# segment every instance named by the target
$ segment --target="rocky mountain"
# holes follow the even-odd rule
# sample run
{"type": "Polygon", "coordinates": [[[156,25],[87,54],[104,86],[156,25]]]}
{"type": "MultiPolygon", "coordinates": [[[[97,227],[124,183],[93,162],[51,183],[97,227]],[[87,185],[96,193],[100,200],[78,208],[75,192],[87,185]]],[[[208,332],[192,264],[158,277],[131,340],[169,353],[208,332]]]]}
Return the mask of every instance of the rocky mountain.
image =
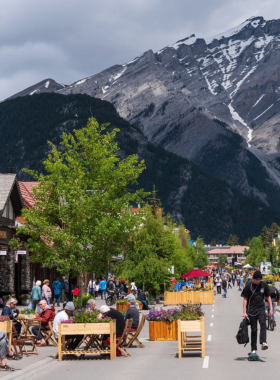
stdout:
{"type": "Polygon", "coordinates": [[[124,157],[130,154],[138,154],[139,158],[145,160],[146,168],[139,178],[138,187],[151,192],[156,185],[158,199],[160,198],[165,212],[171,214],[179,223],[180,219],[191,232],[193,239],[200,235],[209,243],[215,236],[217,243],[221,244],[227,241],[230,234],[238,234],[241,244],[246,238],[258,235],[264,224],[270,225],[274,222],[280,223],[280,212],[269,207],[256,198],[244,196],[224,182],[205,172],[196,165],[186,159],[169,152],[160,146],[151,144],[138,127],[131,124],[119,116],[115,108],[111,103],[85,95],[71,95],[65,96],[53,93],[43,93],[38,95],[19,97],[0,103],[0,130],[1,138],[0,161],[0,172],[5,172],[7,167],[12,167],[14,172],[18,174],[20,179],[33,180],[21,171],[23,167],[43,171],[42,161],[46,158],[49,151],[47,139],[58,146],[63,132],[84,127],[89,117],[93,116],[101,123],[111,123],[111,127],[116,127],[120,129],[117,138],[120,148],[120,156],[124,157]]]}
{"type": "Polygon", "coordinates": [[[9,99],[12,99],[21,96],[31,95],[49,92],[55,92],[65,87],[66,86],[57,82],[52,79],[46,79],[42,81],[10,97],[9,99]]]}
{"type": "Polygon", "coordinates": [[[151,143],[162,146],[168,150],[192,161],[208,172],[225,181],[247,196],[256,196],[264,202],[280,211],[280,163],[279,144],[280,130],[279,126],[280,74],[279,46],[280,40],[280,20],[265,21],[262,17],[252,17],[237,27],[219,35],[206,39],[192,35],[154,53],[151,49],[125,64],[113,66],[101,72],[54,91],[62,95],[85,94],[108,101],[114,105],[121,117],[138,126],[151,143]]]}

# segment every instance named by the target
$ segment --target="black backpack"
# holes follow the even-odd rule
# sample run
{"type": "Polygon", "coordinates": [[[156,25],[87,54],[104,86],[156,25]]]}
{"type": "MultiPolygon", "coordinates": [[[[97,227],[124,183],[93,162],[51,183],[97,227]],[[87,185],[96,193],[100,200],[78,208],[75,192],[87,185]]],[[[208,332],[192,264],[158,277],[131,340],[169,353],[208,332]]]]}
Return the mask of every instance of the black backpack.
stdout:
{"type": "Polygon", "coordinates": [[[245,317],[242,322],[240,324],[236,337],[238,344],[244,344],[244,348],[249,342],[248,325],[249,324],[247,319],[245,317]]]}

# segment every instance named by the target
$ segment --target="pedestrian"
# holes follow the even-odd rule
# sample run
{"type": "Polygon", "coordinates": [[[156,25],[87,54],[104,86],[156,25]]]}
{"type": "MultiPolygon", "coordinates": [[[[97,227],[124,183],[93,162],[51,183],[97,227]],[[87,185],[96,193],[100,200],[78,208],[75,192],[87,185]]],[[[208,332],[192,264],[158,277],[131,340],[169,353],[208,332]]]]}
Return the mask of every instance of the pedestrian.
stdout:
{"type": "Polygon", "coordinates": [[[266,319],[264,298],[267,297],[267,301],[270,309],[269,314],[272,318],[273,314],[273,308],[270,295],[269,287],[262,279],[262,275],[260,271],[256,270],[253,276],[252,282],[246,285],[245,289],[243,290],[242,295],[244,299],[243,304],[243,318],[249,318],[251,327],[251,353],[248,355],[256,354],[257,348],[257,323],[259,320],[260,328],[260,339],[261,349],[264,350],[268,349],[266,333],[266,319]]]}
{"type": "MultiPolygon", "coordinates": [[[[67,296],[66,291],[66,278],[64,275],[62,278],[62,282],[61,286],[62,284],[61,295],[61,300],[62,304],[64,304],[67,296]]],[[[68,290],[69,292],[69,289],[68,290]]]]}
{"type": "Polygon", "coordinates": [[[90,279],[88,286],[88,290],[89,294],[93,296],[94,298],[95,294],[95,289],[96,283],[94,279],[92,279],[94,278],[90,279]]]}
{"type": "Polygon", "coordinates": [[[224,291],[225,292],[221,295],[225,298],[226,298],[227,292],[227,282],[225,277],[222,281],[222,288],[224,291]]]}
{"type": "Polygon", "coordinates": [[[56,281],[53,282],[54,301],[54,303],[57,302],[57,306],[59,307],[60,305],[61,293],[62,289],[62,285],[60,281],[59,282],[59,278],[57,278],[56,281]]]}
{"type": "Polygon", "coordinates": [[[232,290],[231,282],[232,278],[231,280],[231,276],[229,276],[228,281],[228,289],[231,288],[232,290]]]}
{"type": "Polygon", "coordinates": [[[216,280],[217,294],[221,294],[221,281],[218,275],[216,278],[216,280]]]}
{"type": "Polygon", "coordinates": [[[235,285],[236,275],[233,271],[232,278],[232,283],[234,287],[235,285]]]}
{"type": "Polygon", "coordinates": [[[95,287],[95,294],[96,300],[98,298],[99,294],[99,289],[100,291],[99,286],[99,282],[97,279],[95,287]]]}
{"type": "Polygon", "coordinates": [[[136,293],[138,289],[137,288],[135,282],[135,278],[131,284],[131,291],[134,290],[135,290],[136,293]]]}
{"type": "MultiPolygon", "coordinates": [[[[269,287],[271,300],[273,308],[274,320],[274,325],[276,328],[276,323],[277,313],[276,313],[278,301],[279,301],[279,293],[276,287],[272,286],[272,282],[271,280],[267,280],[266,283],[267,283],[269,287]]],[[[268,315],[269,311],[269,305],[267,297],[265,299],[266,312],[268,315]]]]}
{"type": "Polygon", "coordinates": [[[102,277],[102,281],[99,283],[99,287],[101,291],[101,299],[103,299],[103,295],[105,300],[106,300],[106,288],[107,282],[104,277],[102,277]]]}
{"type": "Polygon", "coordinates": [[[41,299],[42,301],[42,294],[40,286],[41,286],[41,282],[42,281],[38,280],[35,285],[32,289],[30,297],[32,304],[32,309],[36,311],[36,308],[38,308],[38,304],[41,299]]]}
{"type": "Polygon", "coordinates": [[[42,295],[43,301],[44,299],[47,303],[47,305],[51,305],[50,304],[52,293],[51,288],[49,286],[49,281],[47,278],[45,281],[44,279],[42,290],[42,295]]]}
{"type": "Polygon", "coordinates": [[[240,277],[239,282],[239,290],[243,291],[244,287],[244,278],[242,277],[240,277]]]}

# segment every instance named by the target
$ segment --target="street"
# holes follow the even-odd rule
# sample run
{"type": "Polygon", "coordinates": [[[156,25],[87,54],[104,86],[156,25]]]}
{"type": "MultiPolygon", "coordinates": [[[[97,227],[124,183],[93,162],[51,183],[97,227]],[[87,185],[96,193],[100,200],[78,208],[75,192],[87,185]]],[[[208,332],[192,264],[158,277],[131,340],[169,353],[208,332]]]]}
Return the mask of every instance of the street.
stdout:
{"type": "MultiPolygon", "coordinates": [[[[67,376],[68,380],[83,378],[91,375],[95,378],[111,377],[126,378],[132,380],[151,380],[156,378],[167,379],[171,377],[181,380],[189,376],[200,379],[205,377],[219,379],[235,380],[238,375],[260,378],[271,374],[276,375],[278,368],[278,355],[279,326],[273,332],[267,331],[269,350],[261,351],[258,343],[258,352],[261,362],[247,362],[247,355],[250,350],[250,342],[244,349],[243,345],[238,345],[235,336],[242,318],[242,299],[236,285],[234,288],[228,290],[228,296],[226,300],[217,294],[213,305],[204,305],[205,319],[206,355],[203,360],[199,354],[184,354],[183,358],[179,360],[177,356],[178,349],[177,342],[149,342],[148,322],[146,322],[140,337],[145,346],[144,350],[139,347],[129,349],[131,357],[117,357],[114,361],[86,356],[82,361],[76,359],[59,362],[51,358],[58,350],[52,346],[39,348],[39,356],[35,355],[26,356],[20,361],[9,361],[8,364],[17,369],[13,373],[1,372],[0,377],[6,380],[13,379],[21,380],[26,379],[33,380],[37,379],[44,380],[61,378],[67,376]]],[[[96,300],[98,308],[104,303],[100,300],[96,300]]]]}

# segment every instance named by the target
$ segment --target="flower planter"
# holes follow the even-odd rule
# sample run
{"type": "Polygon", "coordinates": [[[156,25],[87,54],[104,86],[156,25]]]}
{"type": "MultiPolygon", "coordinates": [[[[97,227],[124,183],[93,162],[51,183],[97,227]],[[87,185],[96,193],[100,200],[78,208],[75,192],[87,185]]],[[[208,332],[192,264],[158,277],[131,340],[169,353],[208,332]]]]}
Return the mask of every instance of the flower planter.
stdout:
{"type": "Polygon", "coordinates": [[[149,324],[149,340],[152,341],[176,341],[178,338],[178,321],[169,322],[163,321],[150,321],[149,324]]]}
{"type": "Polygon", "coordinates": [[[184,292],[180,291],[178,292],[165,292],[164,297],[164,306],[171,305],[188,304],[192,303],[193,304],[197,303],[208,304],[213,304],[214,298],[214,290],[210,290],[212,291],[194,291],[184,292]]]}
{"type": "Polygon", "coordinates": [[[8,338],[10,342],[11,345],[12,331],[13,333],[12,325],[13,327],[12,321],[3,321],[5,322],[0,322],[0,331],[4,331],[8,337],[8,338]]]}
{"type": "Polygon", "coordinates": [[[115,321],[107,323],[80,323],[66,324],[60,323],[58,326],[58,357],[60,362],[63,355],[72,353],[72,351],[65,350],[65,335],[93,335],[110,334],[110,350],[103,350],[93,349],[73,351],[76,354],[83,354],[81,355],[90,354],[110,354],[110,359],[112,360],[116,358],[116,325],[115,321]]]}
{"type": "Polygon", "coordinates": [[[23,306],[28,306],[30,301],[29,299],[20,299],[20,304],[23,306]]]}
{"type": "Polygon", "coordinates": [[[201,357],[204,358],[205,354],[205,335],[204,320],[204,316],[200,320],[178,321],[178,358],[181,358],[184,351],[201,351],[201,357]],[[200,332],[200,336],[188,336],[189,332],[193,333],[194,332],[200,332]]]}

